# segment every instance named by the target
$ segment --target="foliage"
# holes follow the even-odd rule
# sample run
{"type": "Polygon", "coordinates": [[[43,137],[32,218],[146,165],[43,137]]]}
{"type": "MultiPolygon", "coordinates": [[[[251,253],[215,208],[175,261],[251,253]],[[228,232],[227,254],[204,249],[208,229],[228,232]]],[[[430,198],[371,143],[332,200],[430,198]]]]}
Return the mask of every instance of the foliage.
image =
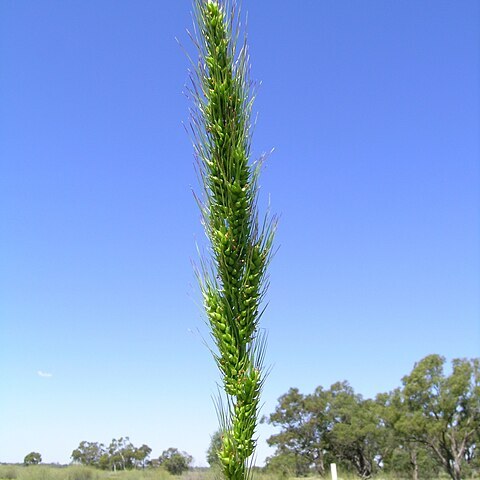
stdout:
{"type": "Polygon", "coordinates": [[[401,414],[394,424],[394,428],[410,442],[416,442],[427,447],[437,459],[444,469],[453,480],[461,480],[464,470],[471,470],[474,461],[480,429],[480,359],[457,359],[452,362],[452,374],[446,377],[444,373],[445,359],[438,355],[429,355],[416,364],[412,372],[402,379],[403,389],[398,391],[393,403],[401,414]]]}
{"type": "Polygon", "coordinates": [[[208,449],[206,458],[209,465],[212,467],[220,465],[220,460],[218,454],[221,449],[222,445],[222,434],[221,430],[217,430],[211,437],[211,441],[208,449]]]}
{"type": "Polygon", "coordinates": [[[173,475],[179,475],[188,470],[193,459],[188,453],[182,452],[175,448],[169,448],[163,452],[159,459],[160,465],[164,467],[167,471],[173,475]]]}
{"type": "Polygon", "coordinates": [[[24,460],[24,464],[25,466],[34,465],[41,463],[42,459],[41,454],[37,452],[31,452],[25,456],[24,460]]]}
{"type": "Polygon", "coordinates": [[[312,402],[308,403],[308,399],[295,388],[291,388],[285,395],[280,397],[276,411],[272,413],[267,421],[275,426],[283,426],[282,431],[278,434],[272,435],[267,441],[268,445],[277,447],[277,454],[268,460],[269,470],[280,471],[284,476],[293,473],[297,476],[303,476],[309,473],[312,464],[316,464],[318,473],[322,475],[326,472],[323,463],[323,447],[311,410],[312,402]]]}
{"type": "Polygon", "coordinates": [[[128,437],[120,437],[122,438],[112,440],[108,448],[109,463],[114,470],[122,470],[135,468],[136,466],[137,449],[133,446],[128,437]]]}
{"type": "Polygon", "coordinates": [[[107,448],[103,443],[83,441],[79,444],[78,448],[73,451],[71,457],[73,462],[81,464],[85,466],[93,466],[102,469],[122,470],[138,468],[145,468],[149,456],[152,451],[150,447],[145,444],[138,448],[131,443],[128,437],[122,437],[118,439],[113,439],[107,448]]]}
{"type": "Polygon", "coordinates": [[[266,458],[266,471],[269,473],[273,473],[282,478],[300,477],[307,476],[309,472],[310,463],[306,457],[287,450],[277,450],[276,455],[266,458]]]}
{"type": "Polygon", "coordinates": [[[134,457],[136,465],[140,465],[143,468],[145,468],[147,463],[147,459],[148,459],[152,451],[152,450],[148,445],[144,444],[142,444],[142,446],[137,449],[135,449],[134,453],[134,457]]]}
{"type": "Polygon", "coordinates": [[[407,475],[414,480],[421,478],[429,478],[432,476],[437,476],[442,468],[424,445],[411,439],[395,428],[395,423],[406,414],[405,407],[399,400],[399,395],[400,389],[397,389],[392,392],[377,395],[376,400],[380,412],[380,416],[384,425],[385,436],[381,447],[382,453],[383,471],[390,473],[401,473],[407,475]]]}
{"type": "Polygon", "coordinates": [[[364,400],[360,395],[356,395],[351,387],[345,383],[338,383],[333,385],[327,395],[327,417],[330,423],[330,427],[327,433],[327,446],[332,455],[342,462],[347,463],[362,478],[369,478],[376,472],[379,466],[379,442],[383,433],[378,416],[378,412],[375,402],[368,399],[364,400]]]}
{"type": "Polygon", "coordinates": [[[381,430],[376,414],[376,405],[370,400],[363,400],[360,395],[356,395],[347,382],[337,382],[327,391],[320,387],[311,395],[304,396],[296,389],[292,389],[279,399],[279,404],[268,420],[273,425],[282,427],[282,431],[266,440],[271,445],[277,447],[276,455],[284,458],[283,465],[288,461],[298,477],[308,474],[312,468],[320,475],[325,475],[327,466],[332,460],[341,465],[344,470],[356,472],[362,478],[369,478],[378,469],[377,454],[377,445],[381,430]]]}
{"type": "Polygon", "coordinates": [[[246,41],[238,49],[239,24],[234,4],[223,0],[194,0],[197,37],[193,39],[199,53],[199,59],[192,77],[191,95],[194,101],[191,123],[195,152],[204,195],[198,200],[206,232],[211,244],[211,261],[203,262],[199,277],[205,308],[217,350],[213,355],[221,374],[226,400],[219,400],[219,410],[222,432],[222,444],[218,454],[225,477],[232,480],[243,480],[248,472],[248,461],[255,449],[254,435],[257,423],[260,393],[263,382],[262,367],[264,348],[264,337],[258,333],[258,325],[261,314],[260,306],[266,289],[266,268],[270,258],[275,227],[272,221],[259,222],[257,208],[259,164],[249,165],[251,135],[250,128],[250,116],[253,99],[249,77],[249,60],[246,41]]]}
{"type": "Polygon", "coordinates": [[[293,388],[279,398],[276,410],[265,420],[282,429],[267,440],[270,445],[276,447],[275,455],[268,460],[268,469],[288,475],[292,472],[297,476],[305,475],[314,470],[322,476],[327,472],[325,466],[332,462],[337,463],[343,472],[353,472],[363,478],[368,478],[381,470],[386,473],[405,475],[415,480],[437,476],[442,469],[454,480],[480,474],[477,446],[480,439],[480,360],[455,359],[452,363],[452,373],[446,376],[443,369],[445,358],[431,354],[416,364],[412,372],[403,378],[403,387],[390,392],[377,395],[376,400],[366,399],[355,393],[347,382],[340,382],[333,385],[328,390],[318,387],[313,394],[305,395],[293,388]]]}
{"type": "Polygon", "coordinates": [[[88,466],[95,466],[97,467],[104,466],[102,460],[107,453],[104,445],[96,442],[81,441],[77,449],[73,450],[71,457],[73,462],[88,466]]]}

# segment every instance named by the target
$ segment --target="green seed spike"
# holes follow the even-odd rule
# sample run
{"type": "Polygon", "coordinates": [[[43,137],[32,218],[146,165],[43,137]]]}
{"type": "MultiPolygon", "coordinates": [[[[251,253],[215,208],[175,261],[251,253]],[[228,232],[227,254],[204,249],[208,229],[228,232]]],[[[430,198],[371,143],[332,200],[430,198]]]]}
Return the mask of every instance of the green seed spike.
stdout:
{"type": "Polygon", "coordinates": [[[257,206],[259,165],[250,163],[251,127],[251,110],[254,97],[249,77],[249,56],[245,39],[239,43],[240,22],[235,0],[194,0],[195,32],[194,44],[198,47],[198,63],[191,75],[192,85],[189,91],[194,103],[191,119],[191,128],[203,196],[199,202],[206,233],[211,243],[210,258],[202,262],[200,281],[206,311],[216,348],[214,356],[221,374],[225,399],[219,401],[218,408],[223,434],[219,456],[225,478],[229,480],[246,480],[250,473],[249,468],[254,450],[260,391],[264,380],[261,374],[265,343],[264,336],[258,330],[259,319],[263,311],[260,307],[266,288],[266,269],[271,257],[276,220],[267,218],[260,223],[257,206]]]}

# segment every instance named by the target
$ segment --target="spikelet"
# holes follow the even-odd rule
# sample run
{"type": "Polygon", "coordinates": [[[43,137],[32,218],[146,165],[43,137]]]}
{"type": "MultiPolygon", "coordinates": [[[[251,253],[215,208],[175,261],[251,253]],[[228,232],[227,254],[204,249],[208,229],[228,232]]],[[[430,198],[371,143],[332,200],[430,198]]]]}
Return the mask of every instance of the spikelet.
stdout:
{"type": "Polygon", "coordinates": [[[264,336],[259,334],[258,325],[261,314],[260,308],[266,287],[266,268],[270,260],[276,220],[267,218],[259,225],[257,205],[259,167],[249,163],[251,134],[250,119],[253,95],[249,77],[249,57],[245,40],[237,47],[240,28],[235,0],[194,0],[196,33],[192,38],[199,51],[199,59],[191,75],[192,82],[189,92],[194,104],[191,114],[191,129],[203,195],[199,202],[205,229],[211,245],[211,266],[203,269],[200,282],[205,309],[216,348],[214,356],[221,374],[227,401],[220,414],[223,428],[222,446],[218,454],[226,478],[232,480],[247,479],[249,462],[255,448],[254,436],[258,418],[260,393],[263,382],[262,365],[265,344],[264,336]]]}

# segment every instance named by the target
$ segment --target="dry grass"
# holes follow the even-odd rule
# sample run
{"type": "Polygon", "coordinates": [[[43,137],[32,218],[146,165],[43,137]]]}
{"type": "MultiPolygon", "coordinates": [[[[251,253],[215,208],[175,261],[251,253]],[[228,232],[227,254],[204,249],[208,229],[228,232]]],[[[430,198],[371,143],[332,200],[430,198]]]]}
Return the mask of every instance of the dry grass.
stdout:
{"type": "Polygon", "coordinates": [[[39,465],[26,467],[17,465],[0,465],[0,480],[110,480],[173,480],[174,478],[167,472],[162,469],[152,469],[116,472],[98,470],[93,468],[81,466],[56,467],[39,465]]]}
{"type": "MultiPolygon", "coordinates": [[[[59,467],[39,465],[26,467],[19,465],[0,465],[0,480],[220,480],[219,474],[207,469],[194,469],[187,472],[180,476],[176,477],[161,469],[153,469],[137,470],[113,472],[109,471],[104,471],[82,466],[77,466],[59,467]]],[[[254,472],[254,480],[331,480],[329,475],[321,479],[315,476],[300,479],[288,478],[280,474],[270,473],[266,473],[258,470],[254,472]]],[[[388,476],[381,474],[375,477],[375,480],[405,480],[400,477],[388,476]]],[[[359,480],[357,476],[346,475],[339,472],[338,480],[359,480]]],[[[447,477],[441,477],[441,480],[447,480],[447,477]]]]}

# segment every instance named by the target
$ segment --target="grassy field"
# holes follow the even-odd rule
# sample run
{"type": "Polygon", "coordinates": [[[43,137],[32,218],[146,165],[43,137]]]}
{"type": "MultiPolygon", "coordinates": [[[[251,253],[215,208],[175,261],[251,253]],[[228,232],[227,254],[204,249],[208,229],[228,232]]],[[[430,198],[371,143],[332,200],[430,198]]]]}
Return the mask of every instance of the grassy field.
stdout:
{"type": "MultiPolygon", "coordinates": [[[[0,465],[0,480],[101,480],[105,479],[132,480],[174,480],[174,477],[167,472],[161,469],[152,469],[116,472],[97,470],[97,469],[80,466],[56,467],[38,465],[26,467],[20,466],[0,465]]],[[[186,475],[180,478],[188,480],[186,475]]]]}
{"type": "MultiPolygon", "coordinates": [[[[63,467],[45,466],[41,465],[25,467],[20,465],[0,465],[0,480],[218,480],[218,476],[214,472],[207,469],[194,469],[187,472],[180,476],[174,476],[162,469],[150,469],[112,472],[81,466],[71,466],[63,467]]],[[[260,480],[286,480],[285,478],[270,474],[259,473],[255,475],[260,480]]],[[[345,477],[338,480],[347,480],[345,477]]]]}
{"type": "MultiPolygon", "coordinates": [[[[218,476],[211,471],[206,469],[195,469],[185,473],[180,476],[173,476],[162,469],[152,469],[123,471],[115,472],[99,470],[87,467],[79,466],[58,467],[38,465],[26,467],[18,465],[0,465],[0,480],[112,480],[218,480],[218,476]]],[[[254,476],[259,480],[292,480],[279,475],[263,473],[259,471],[254,476]]],[[[404,480],[398,477],[379,475],[374,480],[404,480]]],[[[338,480],[358,480],[358,477],[343,475],[339,473],[338,480]]],[[[320,477],[308,477],[308,480],[320,480],[320,477]]],[[[448,477],[442,477],[434,480],[446,480],[448,477]]],[[[329,475],[321,480],[330,480],[329,475]]]]}

